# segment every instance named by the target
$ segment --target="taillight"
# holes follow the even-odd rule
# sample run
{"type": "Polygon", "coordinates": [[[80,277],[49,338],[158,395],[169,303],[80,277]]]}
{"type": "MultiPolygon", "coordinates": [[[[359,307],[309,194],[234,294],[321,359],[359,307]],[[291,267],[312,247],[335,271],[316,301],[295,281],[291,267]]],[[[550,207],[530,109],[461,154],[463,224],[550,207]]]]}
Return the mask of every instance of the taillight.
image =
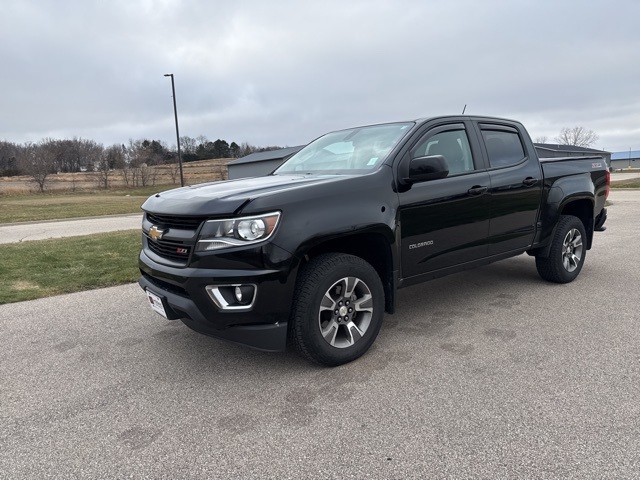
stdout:
{"type": "Polygon", "coordinates": [[[606,194],[605,198],[608,198],[610,190],[611,177],[610,172],[607,168],[606,175],[606,194]]]}

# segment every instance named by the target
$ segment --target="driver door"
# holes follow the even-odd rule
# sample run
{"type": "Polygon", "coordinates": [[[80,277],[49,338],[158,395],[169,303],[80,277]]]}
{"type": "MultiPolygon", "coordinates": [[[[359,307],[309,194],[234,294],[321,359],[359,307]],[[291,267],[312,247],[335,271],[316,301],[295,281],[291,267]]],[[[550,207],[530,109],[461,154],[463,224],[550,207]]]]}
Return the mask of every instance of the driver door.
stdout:
{"type": "Polygon", "coordinates": [[[438,126],[427,131],[410,150],[410,158],[431,155],[443,155],[449,167],[449,175],[445,178],[413,184],[409,190],[399,193],[401,232],[401,257],[402,277],[406,278],[473,261],[486,256],[489,227],[489,195],[490,179],[482,164],[477,143],[474,136],[471,143],[465,123],[438,126]]]}

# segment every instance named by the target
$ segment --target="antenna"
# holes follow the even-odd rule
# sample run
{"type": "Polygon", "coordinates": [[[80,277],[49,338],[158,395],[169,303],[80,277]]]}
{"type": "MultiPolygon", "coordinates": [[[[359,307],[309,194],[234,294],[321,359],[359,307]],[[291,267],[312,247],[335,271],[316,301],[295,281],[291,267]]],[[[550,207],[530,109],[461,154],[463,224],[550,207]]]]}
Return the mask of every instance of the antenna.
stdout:
{"type": "Polygon", "coordinates": [[[464,115],[467,105],[468,104],[465,104],[462,112],[462,115],[464,115]]]}

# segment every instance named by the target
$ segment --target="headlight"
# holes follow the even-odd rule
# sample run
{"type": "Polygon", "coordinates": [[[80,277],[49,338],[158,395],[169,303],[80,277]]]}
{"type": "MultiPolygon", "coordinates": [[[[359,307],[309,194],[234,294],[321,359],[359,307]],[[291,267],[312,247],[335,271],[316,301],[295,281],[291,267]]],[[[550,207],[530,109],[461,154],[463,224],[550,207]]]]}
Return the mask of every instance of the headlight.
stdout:
{"type": "Polygon", "coordinates": [[[267,214],[256,216],[232,219],[210,220],[205,223],[200,234],[196,249],[196,251],[209,251],[239,246],[249,245],[267,240],[275,230],[279,220],[280,212],[273,212],[267,214]]]}
{"type": "Polygon", "coordinates": [[[264,218],[260,218],[255,219],[245,220],[238,222],[237,227],[238,234],[241,238],[245,240],[252,241],[262,238],[265,234],[267,229],[267,225],[264,218]]]}

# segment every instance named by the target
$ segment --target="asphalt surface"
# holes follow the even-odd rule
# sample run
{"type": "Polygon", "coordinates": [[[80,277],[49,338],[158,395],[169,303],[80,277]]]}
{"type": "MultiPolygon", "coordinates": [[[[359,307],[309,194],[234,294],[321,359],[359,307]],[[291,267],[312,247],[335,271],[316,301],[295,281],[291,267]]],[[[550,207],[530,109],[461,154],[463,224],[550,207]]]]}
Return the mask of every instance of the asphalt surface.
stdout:
{"type": "Polygon", "coordinates": [[[121,230],[136,229],[141,228],[142,214],[133,214],[129,215],[107,216],[43,222],[32,222],[0,225],[0,244],[13,243],[25,241],[84,235],[121,230]]]}
{"type": "Polygon", "coordinates": [[[273,354],[258,352],[195,334],[178,322],[168,322],[150,310],[139,287],[130,285],[0,306],[0,478],[399,478],[640,478],[640,331],[638,323],[640,192],[614,192],[606,232],[598,233],[580,277],[569,285],[553,285],[538,279],[533,259],[523,256],[400,291],[399,312],[387,317],[374,348],[360,360],[331,370],[311,365],[291,353],[273,354]]]}

